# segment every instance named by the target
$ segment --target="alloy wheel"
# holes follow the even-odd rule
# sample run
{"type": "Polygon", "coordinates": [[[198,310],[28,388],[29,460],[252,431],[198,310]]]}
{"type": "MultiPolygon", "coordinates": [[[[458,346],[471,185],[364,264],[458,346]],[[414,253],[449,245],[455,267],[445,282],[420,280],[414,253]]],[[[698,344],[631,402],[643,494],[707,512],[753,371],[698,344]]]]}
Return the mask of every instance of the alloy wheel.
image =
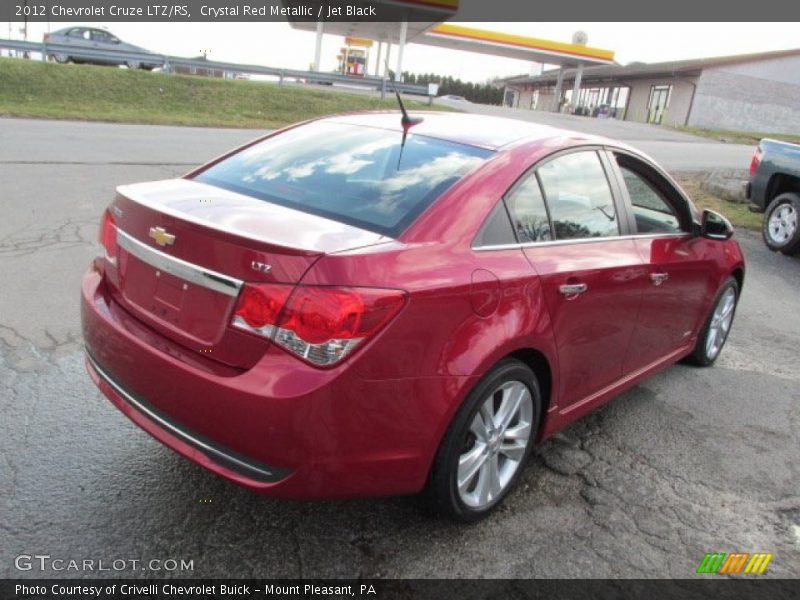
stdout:
{"type": "Polygon", "coordinates": [[[794,236],[797,230],[798,224],[798,214],[794,207],[788,203],[778,205],[770,215],[768,221],[768,234],[775,245],[783,245],[794,236]]]}
{"type": "Polygon", "coordinates": [[[720,298],[714,310],[708,330],[705,344],[707,357],[712,360],[718,355],[727,337],[732,323],[734,310],[736,303],[736,292],[733,287],[729,287],[720,298]]]}
{"type": "Polygon", "coordinates": [[[528,386],[519,381],[507,381],[489,394],[472,420],[458,463],[456,486],[461,501],[470,508],[482,509],[496,502],[508,486],[523,460],[531,437],[533,417],[533,400],[528,386]]]}

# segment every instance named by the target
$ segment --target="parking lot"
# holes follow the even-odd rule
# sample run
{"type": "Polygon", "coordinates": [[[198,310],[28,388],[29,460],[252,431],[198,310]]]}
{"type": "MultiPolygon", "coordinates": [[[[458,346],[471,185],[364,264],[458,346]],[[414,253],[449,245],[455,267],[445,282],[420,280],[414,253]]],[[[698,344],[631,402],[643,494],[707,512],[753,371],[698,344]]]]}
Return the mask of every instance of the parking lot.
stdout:
{"type": "MultiPolygon", "coordinates": [[[[736,322],[724,352],[713,369],[673,365],[539,447],[517,490],[497,513],[475,526],[459,526],[423,515],[415,498],[372,499],[318,503],[282,502],[258,496],[218,478],[172,453],[134,426],[96,390],[83,369],[78,310],[79,277],[95,253],[98,218],[117,184],[175,176],[258,133],[245,131],[0,119],[0,266],[5,279],[0,300],[0,406],[3,426],[0,438],[0,534],[0,577],[85,576],[92,573],[15,570],[14,558],[21,554],[45,554],[64,559],[193,560],[193,571],[150,571],[126,569],[101,575],[225,577],[691,577],[706,552],[773,552],[767,577],[800,577],[800,366],[800,259],[769,253],[756,233],[738,233],[749,266],[736,322]]],[[[674,170],[746,167],[749,149],[690,138],[656,139],[632,128],[628,139],[674,170]]]]}

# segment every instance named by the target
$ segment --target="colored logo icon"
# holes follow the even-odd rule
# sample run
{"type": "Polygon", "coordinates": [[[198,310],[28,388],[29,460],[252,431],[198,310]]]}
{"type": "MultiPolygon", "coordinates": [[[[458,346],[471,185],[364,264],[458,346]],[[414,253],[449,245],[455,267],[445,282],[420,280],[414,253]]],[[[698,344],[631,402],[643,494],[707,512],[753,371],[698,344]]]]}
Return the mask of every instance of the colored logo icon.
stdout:
{"type": "Polygon", "coordinates": [[[697,568],[696,572],[700,574],[763,574],[772,558],[773,553],[719,553],[706,553],[700,564],[697,568]]]}

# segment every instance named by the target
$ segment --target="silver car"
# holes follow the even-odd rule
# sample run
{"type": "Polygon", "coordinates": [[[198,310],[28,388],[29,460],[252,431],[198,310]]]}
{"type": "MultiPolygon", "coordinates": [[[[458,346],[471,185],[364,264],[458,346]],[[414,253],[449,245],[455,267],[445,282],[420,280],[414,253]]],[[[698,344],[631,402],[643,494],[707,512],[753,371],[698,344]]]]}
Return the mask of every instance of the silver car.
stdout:
{"type": "Polygon", "coordinates": [[[49,45],[68,46],[69,48],[59,48],[51,52],[48,48],[48,58],[59,63],[65,63],[70,62],[103,65],[125,65],[129,68],[149,70],[161,66],[162,62],[155,54],[151,62],[145,57],[130,59],[111,57],[100,57],[90,51],[133,52],[146,55],[153,54],[142,48],[124,42],[108,31],[101,29],[85,27],[69,27],[44,35],[44,43],[49,45]]]}

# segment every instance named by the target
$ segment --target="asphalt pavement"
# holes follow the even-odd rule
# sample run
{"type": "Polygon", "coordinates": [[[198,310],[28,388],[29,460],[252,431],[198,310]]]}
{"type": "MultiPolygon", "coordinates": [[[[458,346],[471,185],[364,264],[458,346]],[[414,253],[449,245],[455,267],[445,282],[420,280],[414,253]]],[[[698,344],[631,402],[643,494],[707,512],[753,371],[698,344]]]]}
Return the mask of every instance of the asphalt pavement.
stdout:
{"type": "MultiPolygon", "coordinates": [[[[800,260],[770,253],[755,233],[737,233],[749,263],[741,303],[729,342],[713,369],[673,365],[539,447],[518,488],[496,514],[475,526],[461,526],[424,516],[413,497],[312,503],[284,502],[256,495],[218,478],[169,451],[129,422],[96,390],[83,369],[78,312],[79,278],[96,251],[97,221],[117,184],[175,176],[260,132],[250,131],[0,119],[0,268],[4,283],[0,297],[0,483],[0,577],[84,576],[445,577],[692,577],[705,552],[773,552],[767,577],[800,577],[800,376],[797,359],[800,342],[800,260]],[[141,570],[142,563],[111,572],[16,570],[15,556],[41,553],[65,560],[193,560],[193,570],[141,570]]],[[[693,140],[639,140],[637,144],[678,144],[684,153],[698,146],[697,159],[707,166],[722,161],[725,145],[693,140]]]]}

